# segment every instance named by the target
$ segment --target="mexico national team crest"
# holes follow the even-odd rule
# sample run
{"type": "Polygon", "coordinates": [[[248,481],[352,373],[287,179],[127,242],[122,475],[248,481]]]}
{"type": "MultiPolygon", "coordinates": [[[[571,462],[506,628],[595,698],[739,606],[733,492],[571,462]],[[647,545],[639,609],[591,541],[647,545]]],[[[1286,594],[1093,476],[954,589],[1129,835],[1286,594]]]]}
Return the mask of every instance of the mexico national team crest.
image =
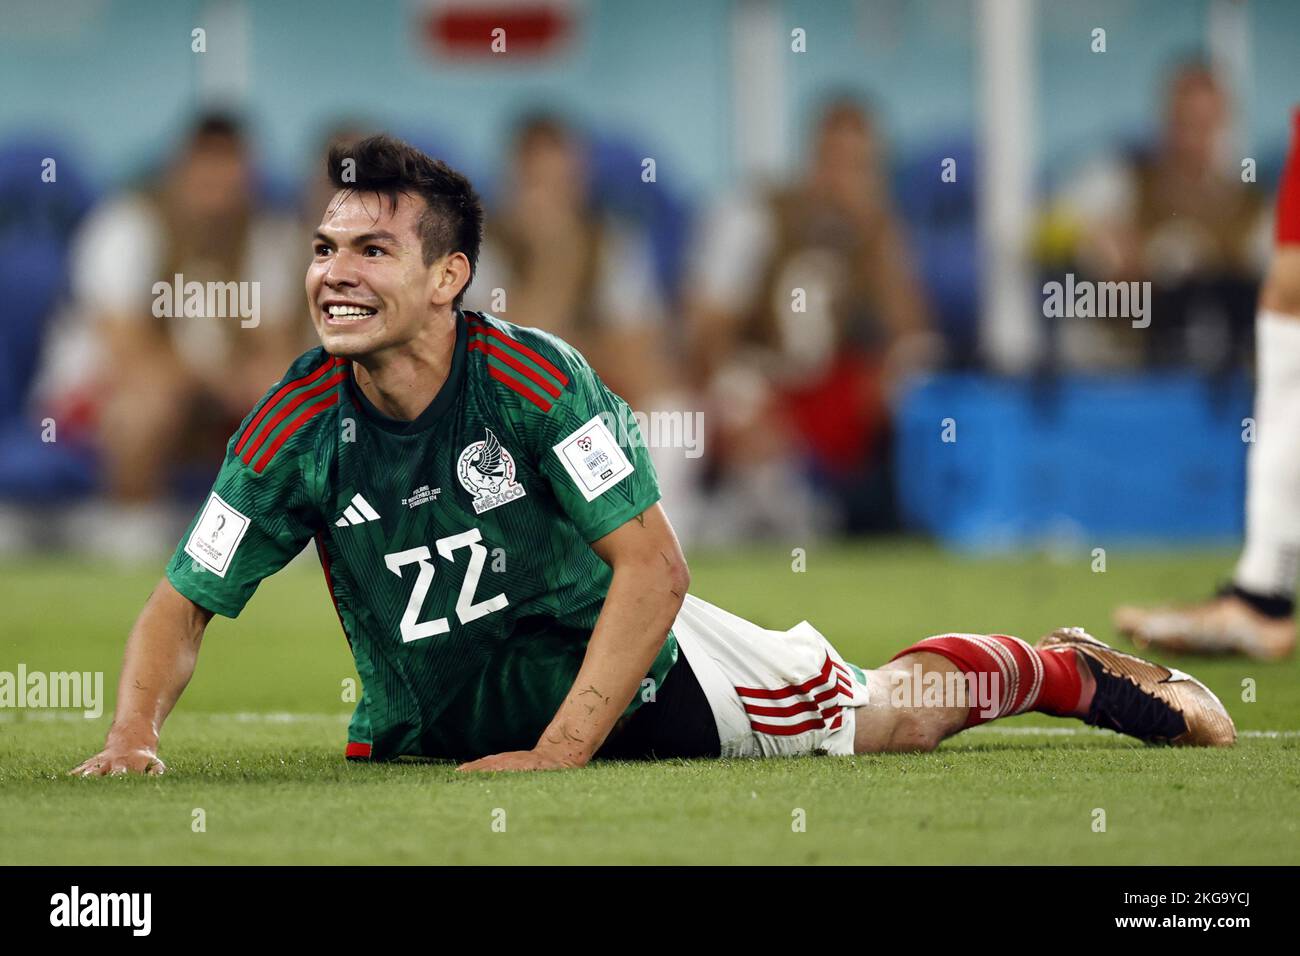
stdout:
{"type": "Polygon", "coordinates": [[[524,496],[526,492],[523,486],[516,481],[515,461],[490,429],[485,428],[485,440],[470,444],[461,452],[457,465],[457,475],[464,488],[474,496],[473,506],[477,515],[524,496]]]}

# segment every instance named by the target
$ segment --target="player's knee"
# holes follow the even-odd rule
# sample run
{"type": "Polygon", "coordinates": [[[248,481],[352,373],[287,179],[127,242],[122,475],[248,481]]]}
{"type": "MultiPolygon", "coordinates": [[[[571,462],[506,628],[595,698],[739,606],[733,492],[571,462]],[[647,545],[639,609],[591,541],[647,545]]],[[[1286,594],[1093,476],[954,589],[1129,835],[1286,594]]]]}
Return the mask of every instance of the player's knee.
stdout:
{"type": "Polygon", "coordinates": [[[895,752],[929,752],[934,750],[943,739],[941,727],[937,724],[932,715],[920,710],[910,708],[899,710],[891,730],[888,749],[895,752]]]}

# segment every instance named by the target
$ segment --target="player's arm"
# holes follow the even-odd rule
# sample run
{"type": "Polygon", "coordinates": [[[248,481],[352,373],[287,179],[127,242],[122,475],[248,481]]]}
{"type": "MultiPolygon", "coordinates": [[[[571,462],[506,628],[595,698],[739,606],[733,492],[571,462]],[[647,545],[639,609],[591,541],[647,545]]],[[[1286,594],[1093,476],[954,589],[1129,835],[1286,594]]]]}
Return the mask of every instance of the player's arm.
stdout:
{"type": "Polygon", "coordinates": [[[213,614],[179,593],[164,577],[144,606],[128,638],[120,679],[114,716],[103,750],[70,771],[73,775],[100,776],[112,773],[163,773],[166,767],[156,754],[162,725],[187,685],[195,669],[202,637],[213,614]]]}
{"type": "Polygon", "coordinates": [[[72,771],[89,776],[115,772],[160,772],[164,769],[156,754],[161,727],[193,674],[203,633],[214,612],[236,618],[264,578],[276,573],[309,542],[320,518],[308,470],[318,459],[315,428],[327,402],[317,401],[310,416],[294,418],[295,426],[276,432],[277,422],[303,402],[292,397],[315,383],[334,386],[342,375],[323,377],[337,366],[318,349],[296,361],[281,383],[271,388],[228,443],[226,457],[210,494],[193,519],[167,567],[166,576],[148,600],[128,639],[114,718],[104,750],[72,771]]]}
{"type": "Polygon", "coordinates": [[[643,513],[592,544],[594,550],[613,570],[613,579],[574,685],[535,749],[566,766],[581,766],[589,761],[629,705],[665,641],[689,588],[689,571],[676,536],[661,505],[657,503],[643,513]]]}
{"type": "Polygon", "coordinates": [[[582,356],[565,344],[545,334],[514,328],[519,353],[552,377],[554,403],[538,412],[538,403],[523,402],[503,388],[503,399],[514,402],[514,430],[552,491],[558,508],[613,573],[575,681],[532,750],[490,755],[461,767],[466,770],[514,770],[551,769],[583,765],[596,753],[630,703],[659,655],[686,594],[688,570],[675,535],[659,503],[660,489],[648,450],[629,405],[606,387],[582,356]]]}
{"type": "Polygon", "coordinates": [[[641,682],[663,645],[685,597],[689,583],[689,571],[676,536],[661,506],[657,504],[591,544],[595,551],[613,570],[612,581],[574,684],[533,750],[496,754],[461,766],[462,770],[528,770],[579,767],[585,765],[599,749],[640,688],[641,682]]]}

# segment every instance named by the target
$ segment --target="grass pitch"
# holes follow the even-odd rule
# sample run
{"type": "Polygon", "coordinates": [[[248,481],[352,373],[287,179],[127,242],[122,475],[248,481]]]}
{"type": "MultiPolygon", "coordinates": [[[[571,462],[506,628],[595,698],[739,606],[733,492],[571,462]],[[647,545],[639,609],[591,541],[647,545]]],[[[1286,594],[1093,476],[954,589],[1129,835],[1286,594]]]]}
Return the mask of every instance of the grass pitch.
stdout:
{"type": "MultiPolygon", "coordinates": [[[[1265,665],[1236,660],[1169,659],[1203,679],[1228,705],[1244,738],[1230,751],[1157,750],[1080,724],[1031,715],[960,735],[932,754],[751,761],[599,763],[581,771],[535,775],[464,776],[447,763],[349,764],[341,756],[348,713],[341,687],[356,675],[317,567],[301,560],[265,583],[238,622],[217,618],[209,628],[196,677],[164,730],[161,752],[171,771],[165,778],[69,779],[65,771],[99,749],[107,729],[124,637],[160,570],[118,570],[83,562],[39,560],[0,566],[0,671],[105,671],[106,714],[95,721],[65,712],[0,710],[0,864],[742,863],[963,864],[1300,864],[1300,661],[1265,665]],[[194,832],[195,810],[202,810],[206,831],[194,832]],[[1105,812],[1105,832],[1096,832],[1097,809],[1105,812]],[[1242,700],[1249,680],[1255,700],[1242,700]]],[[[1110,641],[1109,610],[1117,602],[1198,598],[1231,564],[1225,551],[1166,556],[1111,553],[1106,573],[1092,573],[1087,552],[1071,559],[976,560],[950,556],[914,543],[892,541],[863,546],[810,548],[804,573],[792,572],[789,548],[693,557],[693,592],[766,626],[785,628],[807,617],[853,662],[871,667],[919,637],[946,630],[999,631],[1032,639],[1058,625],[1079,624],[1110,641]]]]}

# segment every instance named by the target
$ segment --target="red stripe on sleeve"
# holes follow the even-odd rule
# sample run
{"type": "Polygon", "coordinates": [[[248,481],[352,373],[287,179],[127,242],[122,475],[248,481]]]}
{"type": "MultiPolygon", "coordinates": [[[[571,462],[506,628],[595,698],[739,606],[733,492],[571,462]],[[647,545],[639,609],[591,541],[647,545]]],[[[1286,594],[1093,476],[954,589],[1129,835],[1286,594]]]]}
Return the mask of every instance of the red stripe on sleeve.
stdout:
{"type": "Polygon", "coordinates": [[[504,362],[516,371],[522,374],[553,397],[558,398],[562,394],[561,390],[550,381],[518,359],[491,343],[478,339],[474,339],[469,346],[470,351],[479,351],[495,357],[504,362]]]}
{"type": "Polygon", "coordinates": [[[333,588],[331,565],[324,542],[323,532],[318,532],[315,536],[315,540],[319,558],[327,585],[327,589],[343,632],[350,645],[351,641],[347,633],[333,588]]]}
{"type": "Polygon", "coordinates": [[[337,403],[339,399],[338,392],[332,392],[320,401],[310,406],[297,416],[279,435],[275,440],[264,452],[253,467],[256,473],[261,473],[265,467],[288,438],[294,433],[307,421],[323,410],[337,403]]]}
{"type": "Polygon", "coordinates": [[[550,402],[535,393],[523,383],[504,372],[494,366],[488,365],[488,371],[489,375],[513,389],[545,412],[549,411],[552,406],[550,402]]]}
{"type": "Polygon", "coordinates": [[[506,343],[539,365],[558,380],[562,385],[567,386],[570,379],[554,365],[538,353],[517,340],[491,327],[478,323],[470,323],[469,328],[472,333],[483,333],[506,343]]]}
{"type": "Polygon", "coordinates": [[[257,439],[249,445],[243,456],[245,464],[250,463],[262,445],[281,422],[306,401],[342,382],[346,375],[345,371],[337,371],[335,374],[295,397],[261,428],[257,439]]]}
{"type": "Polygon", "coordinates": [[[281,387],[264,406],[245,431],[235,449],[236,455],[241,454],[245,445],[250,437],[256,432],[260,423],[264,418],[283,397],[295,389],[309,384],[331,369],[342,363],[344,360],[332,357],[326,363],[309,375],[290,382],[281,387]]]}

